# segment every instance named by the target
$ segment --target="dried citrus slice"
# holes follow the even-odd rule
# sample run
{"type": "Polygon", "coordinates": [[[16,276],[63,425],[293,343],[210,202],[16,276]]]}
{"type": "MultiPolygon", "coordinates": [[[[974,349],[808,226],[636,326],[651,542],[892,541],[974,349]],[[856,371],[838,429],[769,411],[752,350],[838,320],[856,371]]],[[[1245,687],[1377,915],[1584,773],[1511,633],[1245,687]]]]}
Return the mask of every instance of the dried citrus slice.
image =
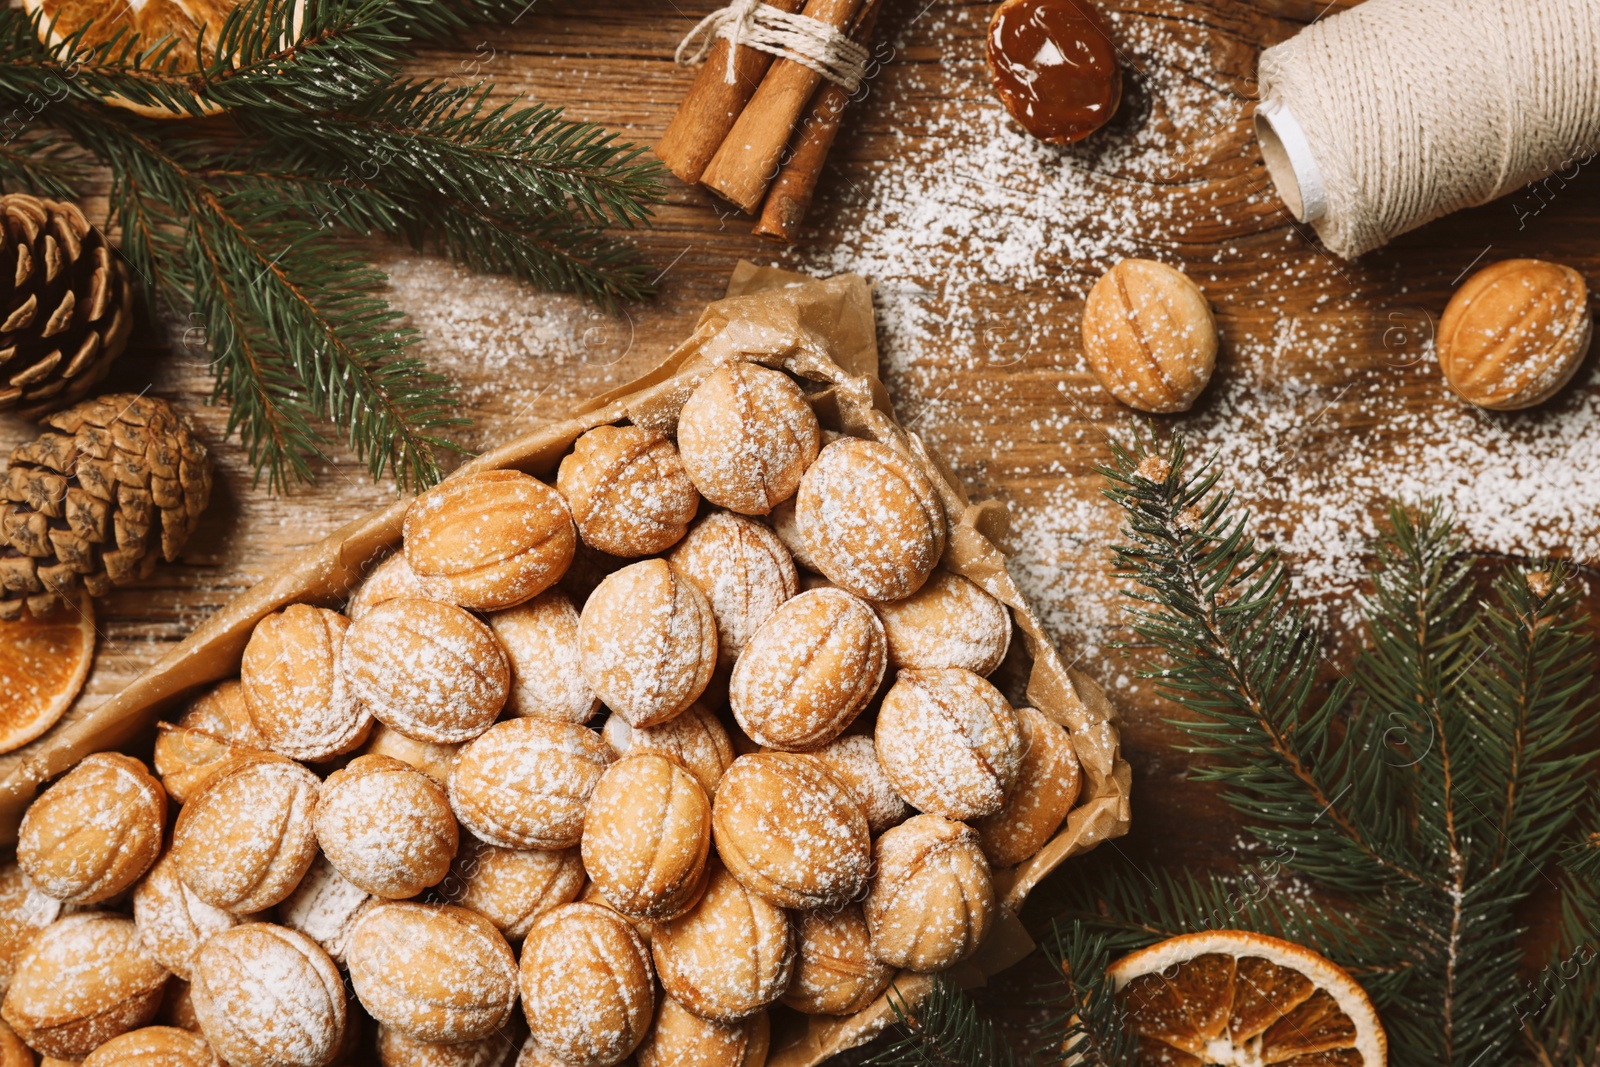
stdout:
{"type": "Polygon", "coordinates": [[[71,604],[41,620],[25,609],[15,621],[0,621],[0,752],[9,752],[35,739],[57,722],[81,690],[93,660],[95,633],[92,600],[85,594],[77,604],[71,604]]]}
{"type": "Polygon", "coordinates": [[[1347,972],[1323,957],[1297,944],[1250,932],[1225,930],[1176,936],[1114,962],[1109,973],[1138,1042],[1140,1064],[1167,1067],[1382,1067],[1386,1062],[1386,1037],[1369,997],[1347,972]]]}

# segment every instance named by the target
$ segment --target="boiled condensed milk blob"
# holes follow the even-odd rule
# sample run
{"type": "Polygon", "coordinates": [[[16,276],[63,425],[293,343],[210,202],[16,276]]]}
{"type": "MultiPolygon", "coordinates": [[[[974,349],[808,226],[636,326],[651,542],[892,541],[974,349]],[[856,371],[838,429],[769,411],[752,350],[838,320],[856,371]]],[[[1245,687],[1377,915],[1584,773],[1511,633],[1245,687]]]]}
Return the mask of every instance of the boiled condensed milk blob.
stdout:
{"type": "Polygon", "coordinates": [[[1090,0],[1005,0],[990,21],[987,54],[995,92],[1015,120],[1029,133],[1048,143],[1063,144],[1081,140],[1108,122],[1119,105],[1122,87],[1121,72],[1107,26],[1090,0]]]}

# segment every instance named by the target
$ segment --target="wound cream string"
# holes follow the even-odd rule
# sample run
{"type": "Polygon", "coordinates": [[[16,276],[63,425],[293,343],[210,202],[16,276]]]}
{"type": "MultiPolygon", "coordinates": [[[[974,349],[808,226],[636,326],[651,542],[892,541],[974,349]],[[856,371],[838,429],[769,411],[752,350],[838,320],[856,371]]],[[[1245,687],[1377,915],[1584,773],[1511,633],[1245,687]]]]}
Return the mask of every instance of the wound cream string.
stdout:
{"type": "Polygon", "coordinates": [[[1593,157],[1600,148],[1600,0],[1370,0],[1362,5],[1318,21],[1288,41],[1266,50],[1261,56],[1256,124],[1269,172],[1296,217],[1312,223],[1329,250],[1350,259],[1447,213],[1488,202],[1517,188],[1593,157]]]}
{"type": "Polygon", "coordinates": [[[790,13],[759,0],[737,0],[707,16],[686,35],[674,55],[678,65],[692,65],[704,60],[718,38],[729,40],[725,80],[731,85],[735,80],[734,56],[739,47],[751,48],[801,63],[853,94],[860,85],[870,57],[868,49],[829,24],[804,15],[790,13]]]}

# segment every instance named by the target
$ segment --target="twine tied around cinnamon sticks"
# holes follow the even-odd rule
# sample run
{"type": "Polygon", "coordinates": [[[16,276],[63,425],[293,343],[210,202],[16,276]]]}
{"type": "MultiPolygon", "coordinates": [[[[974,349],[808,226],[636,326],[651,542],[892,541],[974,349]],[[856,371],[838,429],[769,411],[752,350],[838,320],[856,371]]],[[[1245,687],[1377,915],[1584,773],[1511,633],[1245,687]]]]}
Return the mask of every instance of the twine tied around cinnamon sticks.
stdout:
{"type": "Polygon", "coordinates": [[[737,83],[736,53],[739,46],[750,48],[800,63],[852,94],[859,87],[870,57],[868,50],[829,23],[757,0],[737,0],[705,17],[684,37],[674,56],[679,66],[691,66],[705,60],[718,40],[729,41],[724,81],[731,86],[737,83]],[[695,52],[685,59],[685,53],[699,41],[695,52]]]}

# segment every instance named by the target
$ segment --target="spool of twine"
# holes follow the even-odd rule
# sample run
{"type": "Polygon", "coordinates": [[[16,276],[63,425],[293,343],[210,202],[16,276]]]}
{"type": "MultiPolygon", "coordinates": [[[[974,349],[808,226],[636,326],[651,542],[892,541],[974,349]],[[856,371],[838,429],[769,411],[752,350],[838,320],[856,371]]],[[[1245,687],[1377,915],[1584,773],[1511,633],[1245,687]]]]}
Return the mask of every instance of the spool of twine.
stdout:
{"type": "Polygon", "coordinates": [[[1301,221],[1310,222],[1331,252],[1350,259],[1441,216],[1488,201],[1593,156],[1600,147],[1600,0],[1372,0],[1318,22],[1261,55],[1256,128],[1269,173],[1289,208],[1301,221]]]}

